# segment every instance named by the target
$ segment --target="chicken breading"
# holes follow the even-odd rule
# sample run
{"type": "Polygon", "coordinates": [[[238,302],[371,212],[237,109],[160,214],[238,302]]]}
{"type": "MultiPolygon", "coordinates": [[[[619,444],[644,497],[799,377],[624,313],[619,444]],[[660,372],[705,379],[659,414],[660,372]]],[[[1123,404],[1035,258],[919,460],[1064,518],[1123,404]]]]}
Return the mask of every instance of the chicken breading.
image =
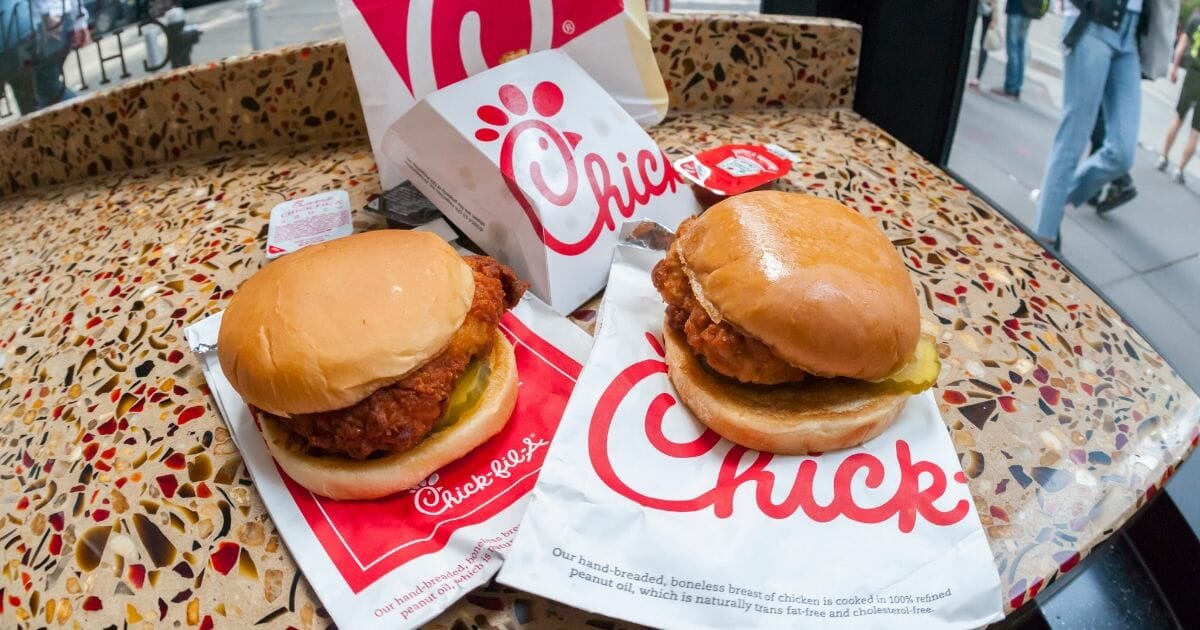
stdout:
{"type": "Polygon", "coordinates": [[[445,349],[421,367],[393,384],[382,387],[355,405],[335,411],[298,415],[278,421],[291,430],[290,447],[313,454],[335,453],[363,460],[379,452],[398,452],[410,449],[420,443],[446,411],[450,395],[457,381],[473,359],[484,356],[490,351],[499,319],[506,310],[515,306],[528,285],[518,279],[511,269],[486,256],[471,256],[464,259],[474,272],[474,293],[472,305],[461,327],[454,333],[445,349]]]}
{"type": "MultiPolygon", "coordinates": [[[[802,380],[806,375],[805,371],[786,362],[773,353],[769,346],[757,339],[738,330],[727,321],[715,322],[695,296],[689,280],[681,264],[676,240],[671,246],[664,259],[654,266],[651,280],[667,304],[667,325],[684,333],[688,345],[703,358],[705,363],[716,372],[743,382],[769,385],[802,380]]],[[[688,230],[691,219],[680,225],[677,236],[688,230]]]]}

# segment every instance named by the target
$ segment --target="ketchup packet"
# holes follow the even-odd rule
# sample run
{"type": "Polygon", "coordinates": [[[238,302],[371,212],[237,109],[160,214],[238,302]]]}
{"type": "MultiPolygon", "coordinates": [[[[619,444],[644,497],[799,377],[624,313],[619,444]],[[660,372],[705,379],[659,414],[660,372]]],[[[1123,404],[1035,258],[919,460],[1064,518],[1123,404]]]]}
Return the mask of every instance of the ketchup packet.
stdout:
{"type": "Polygon", "coordinates": [[[219,364],[216,349],[221,314],[213,315],[184,330],[189,345],[197,356],[211,392],[272,519],[302,571],[337,625],[344,628],[412,628],[427,622],[471,590],[487,582],[499,568],[508,549],[590,343],[588,335],[528,293],[517,306],[502,317],[498,327],[513,345],[520,382],[515,412],[501,432],[411,489],[372,501],[336,501],[317,496],[295,483],[275,464],[256,425],[257,419],[229,384],[219,364]]]}
{"type": "Polygon", "coordinates": [[[341,190],[335,190],[279,203],[272,209],[269,220],[266,253],[267,259],[273,259],[310,245],[350,235],[353,231],[349,193],[341,190]]]}
{"type": "Polygon", "coordinates": [[[675,169],[696,185],[719,196],[731,196],[757,188],[785,176],[791,168],[792,162],[800,160],[798,156],[775,144],[728,144],[711,149],[674,161],[675,169]]]}
{"type": "MultiPolygon", "coordinates": [[[[729,442],[699,423],[679,401],[667,373],[661,336],[665,306],[651,282],[650,271],[664,252],[622,244],[617,248],[593,346],[550,449],[515,542],[497,581],[587,610],[653,626],[700,628],[802,627],[837,628],[949,628],[981,626],[1002,618],[999,579],[989,545],[932,391],[912,397],[889,429],[861,446],[817,455],[785,456],[754,451],[729,442]]],[[[657,241],[625,224],[629,234],[650,245],[657,241]]]]}

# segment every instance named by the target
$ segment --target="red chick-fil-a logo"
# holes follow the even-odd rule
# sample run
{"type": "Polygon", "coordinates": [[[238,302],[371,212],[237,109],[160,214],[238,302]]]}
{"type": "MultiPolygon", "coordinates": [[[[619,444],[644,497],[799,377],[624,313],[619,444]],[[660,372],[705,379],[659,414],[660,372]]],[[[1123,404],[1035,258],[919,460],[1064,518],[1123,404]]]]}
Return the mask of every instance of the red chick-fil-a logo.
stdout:
{"type": "MultiPolygon", "coordinates": [[[[899,530],[905,533],[913,531],[918,515],[932,525],[945,526],[960,522],[972,509],[968,501],[960,500],[951,509],[943,511],[934,505],[946,492],[948,485],[946,472],[933,462],[913,459],[909,444],[903,440],[896,440],[895,453],[900,479],[895,495],[880,505],[866,508],[858,504],[852,490],[852,483],[859,471],[866,471],[865,486],[872,489],[881,487],[887,473],[884,463],[871,453],[856,453],[844,458],[833,475],[833,498],[825,505],[815,498],[814,481],[819,467],[818,458],[802,460],[787,496],[777,503],[773,498],[777,475],[766,468],[774,455],[758,452],[749,467],[739,470],[744,456],[754,451],[736,445],[729,449],[716,474],[713,487],[692,498],[670,499],[651,496],[634,489],[616,471],[609,455],[609,440],[617,409],[635,387],[647,378],[665,373],[668,367],[661,359],[651,358],[630,365],[617,375],[604,391],[594,410],[588,433],[589,458],[597,474],[610,489],[644,507],[671,512],[694,512],[712,508],[718,518],[728,518],[734,513],[734,496],[742,485],[753,488],[757,508],[769,518],[784,519],[800,511],[815,522],[829,522],[840,516],[864,524],[882,523],[898,515],[899,530]],[[930,480],[928,487],[921,487],[922,475],[930,480]]],[[[663,392],[653,398],[645,413],[644,434],[654,450],[670,458],[693,458],[707,454],[718,445],[721,437],[709,428],[692,441],[677,442],[664,435],[663,423],[666,412],[677,403],[673,395],[663,392]]],[[[663,356],[662,347],[654,336],[647,332],[646,337],[659,356],[663,356]]],[[[953,475],[956,482],[965,483],[965,477],[961,471],[953,475]]]]}
{"type": "Polygon", "coordinates": [[[505,83],[498,90],[499,106],[488,104],[477,108],[478,119],[487,125],[478,129],[473,136],[482,143],[500,142],[499,167],[507,186],[523,210],[539,238],[550,250],[570,257],[585,252],[598,240],[604,229],[616,230],[615,217],[631,218],[637,208],[668,191],[674,192],[682,180],[665,155],[659,149],[643,148],[630,156],[623,151],[616,153],[616,166],[596,152],[585,153],[577,160],[576,150],[582,139],[579,133],[558,130],[548,120],[562,109],[564,102],[563,90],[554,82],[542,81],[535,86],[529,96],[517,86],[505,83]],[[561,238],[549,230],[520,183],[518,168],[524,174],[541,200],[574,212],[581,175],[586,179],[595,205],[582,211],[587,217],[594,213],[592,225],[584,235],[574,239],[561,238]],[[615,182],[613,167],[620,171],[615,182]]]}
{"type": "Polygon", "coordinates": [[[625,11],[623,3],[611,1],[545,0],[353,0],[362,17],[399,76],[414,96],[418,98],[503,62],[507,55],[561,47],[625,11]]]}

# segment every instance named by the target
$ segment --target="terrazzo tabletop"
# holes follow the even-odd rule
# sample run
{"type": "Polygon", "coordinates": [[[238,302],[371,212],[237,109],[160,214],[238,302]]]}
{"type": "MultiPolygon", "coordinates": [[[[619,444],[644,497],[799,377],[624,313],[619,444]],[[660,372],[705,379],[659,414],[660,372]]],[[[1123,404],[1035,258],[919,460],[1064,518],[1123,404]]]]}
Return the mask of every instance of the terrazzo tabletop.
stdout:
{"type": "MultiPolygon", "coordinates": [[[[382,227],[378,218],[360,209],[380,191],[344,48],[338,41],[187,69],[104,92],[0,129],[0,430],[0,549],[0,627],[327,627],[330,620],[278,536],[182,337],[182,327],[223,309],[237,286],[262,265],[268,212],[279,201],[340,187],[350,193],[358,231],[382,227]]],[[[988,535],[1010,612],[1074,566],[1149,500],[1200,440],[1200,400],[1153,348],[1082,282],[984,201],[851,110],[860,38],[858,26],[831,20],[653,15],[654,45],[673,99],[670,117],[650,132],[672,158],[728,141],[774,141],[802,157],[785,183],[788,188],[837,198],[877,222],[908,262],[928,328],[938,336],[943,368],[935,393],[988,535]]],[[[470,594],[433,622],[434,627],[622,625],[525,593],[492,584],[470,594]]],[[[595,313],[585,307],[574,318],[587,330],[595,313]]]]}

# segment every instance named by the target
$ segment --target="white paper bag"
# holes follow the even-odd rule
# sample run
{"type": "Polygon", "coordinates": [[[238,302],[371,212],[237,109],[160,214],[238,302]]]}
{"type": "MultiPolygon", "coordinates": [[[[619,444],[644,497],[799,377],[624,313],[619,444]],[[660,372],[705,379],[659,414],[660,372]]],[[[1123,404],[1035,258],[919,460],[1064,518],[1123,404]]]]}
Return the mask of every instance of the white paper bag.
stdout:
{"type": "Polygon", "coordinates": [[[815,456],[773,456],[734,445],[699,424],[678,401],[666,373],[661,340],[664,306],[648,275],[663,253],[622,245],[616,253],[592,351],[556,435],[515,543],[498,578],[502,583],[592,611],[654,626],[712,628],[784,627],[907,628],[975,627],[1002,618],[998,575],[964,477],[930,391],[912,398],[892,427],[861,447],[815,456]]]}
{"type": "Polygon", "coordinates": [[[657,145],[602,88],[562,51],[550,50],[523,57],[441,89],[418,102],[391,127],[383,142],[384,157],[399,164],[415,186],[441,209],[445,216],[485,251],[508,265],[531,284],[532,291],[557,311],[566,315],[604,288],[619,224],[630,219],[651,219],[670,228],[699,211],[695,197],[657,145]]]}
{"type": "Polygon", "coordinates": [[[405,180],[394,163],[382,159],[381,145],[384,132],[417,100],[441,88],[499,64],[516,54],[561,48],[587,70],[641,124],[648,126],[660,122],[667,112],[668,95],[652,49],[643,0],[420,0],[338,0],[339,15],[371,142],[376,155],[384,190],[388,190],[405,180]]]}
{"type": "Polygon", "coordinates": [[[528,294],[515,309],[504,315],[499,328],[514,345],[520,383],[515,413],[501,432],[459,460],[436,472],[416,488],[373,501],[333,501],[310,493],[282,473],[269,454],[252,413],[229,384],[220,367],[215,349],[221,314],[211,316],[184,330],[188,343],[200,359],[205,378],[273,520],[293,556],[335,622],[342,628],[414,628],[445,610],[454,601],[491,578],[506,555],[531,490],[591,339],[582,331],[528,294]]]}

